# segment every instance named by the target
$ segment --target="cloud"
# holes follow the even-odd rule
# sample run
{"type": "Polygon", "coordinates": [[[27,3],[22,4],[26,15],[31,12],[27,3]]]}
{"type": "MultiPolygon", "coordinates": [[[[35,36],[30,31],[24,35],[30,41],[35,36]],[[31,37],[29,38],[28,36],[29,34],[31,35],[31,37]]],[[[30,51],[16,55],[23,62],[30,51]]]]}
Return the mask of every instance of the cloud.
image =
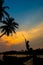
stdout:
{"type": "Polygon", "coordinates": [[[10,37],[4,36],[1,38],[0,39],[0,50],[2,47],[2,51],[4,47],[4,51],[5,49],[8,50],[6,48],[10,49],[14,49],[19,50],[21,47],[21,49],[25,49],[24,45],[25,47],[25,38],[30,41],[30,46],[34,48],[34,49],[37,48],[43,48],[43,22],[39,24],[33,28],[29,30],[25,30],[17,31],[17,33],[15,35],[13,32],[13,36],[8,36],[10,37]]]}

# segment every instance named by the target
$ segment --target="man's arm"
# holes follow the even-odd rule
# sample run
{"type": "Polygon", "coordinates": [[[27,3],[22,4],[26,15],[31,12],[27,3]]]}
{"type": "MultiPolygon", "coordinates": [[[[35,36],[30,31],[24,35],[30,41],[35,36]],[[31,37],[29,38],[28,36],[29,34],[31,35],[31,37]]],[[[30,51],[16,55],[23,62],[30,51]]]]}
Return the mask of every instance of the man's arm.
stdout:
{"type": "Polygon", "coordinates": [[[25,38],[25,42],[26,44],[26,40],[25,38]]]}

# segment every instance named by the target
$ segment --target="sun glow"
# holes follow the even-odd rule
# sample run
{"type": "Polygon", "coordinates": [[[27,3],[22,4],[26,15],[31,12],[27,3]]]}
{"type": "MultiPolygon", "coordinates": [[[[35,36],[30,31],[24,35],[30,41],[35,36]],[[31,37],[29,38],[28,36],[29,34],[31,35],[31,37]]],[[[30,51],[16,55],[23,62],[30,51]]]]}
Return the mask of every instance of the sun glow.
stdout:
{"type": "Polygon", "coordinates": [[[41,24],[35,27],[30,30],[24,31],[20,31],[16,32],[16,34],[13,33],[13,35],[8,37],[6,35],[1,38],[3,43],[4,42],[6,41],[7,43],[5,44],[9,46],[15,44],[16,45],[21,43],[25,41],[25,37],[26,39],[32,41],[30,40],[34,41],[34,39],[38,39],[36,38],[43,36],[42,33],[43,35],[43,24],[41,24]]]}
{"type": "Polygon", "coordinates": [[[1,42],[5,42],[6,40],[7,44],[7,45],[18,44],[19,44],[24,41],[24,38],[25,37],[27,40],[28,38],[28,33],[27,35],[26,31],[20,31],[15,34],[13,32],[13,35],[8,37],[7,36],[3,36],[2,39],[3,41],[1,42]],[[23,34],[25,36],[23,37],[23,34]]]}

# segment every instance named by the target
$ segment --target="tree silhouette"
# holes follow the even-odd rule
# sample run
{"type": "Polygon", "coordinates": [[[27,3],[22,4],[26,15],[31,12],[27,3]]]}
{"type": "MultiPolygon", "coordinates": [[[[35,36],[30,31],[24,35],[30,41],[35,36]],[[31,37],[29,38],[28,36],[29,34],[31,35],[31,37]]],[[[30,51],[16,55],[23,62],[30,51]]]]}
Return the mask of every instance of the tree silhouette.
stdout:
{"type": "Polygon", "coordinates": [[[7,6],[3,6],[4,2],[4,0],[0,0],[0,23],[1,21],[4,16],[4,14],[8,16],[6,17],[9,17],[9,15],[5,10],[5,9],[9,9],[9,7],[7,6]]]}
{"type": "Polygon", "coordinates": [[[18,29],[19,24],[15,22],[15,19],[11,17],[7,18],[5,18],[7,19],[2,21],[3,24],[5,24],[0,26],[0,27],[2,35],[0,37],[1,37],[6,34],[8,36],[12,33],[14,33],[12,32],[16,33],[15,29],[16,30],[17,27],[18,29]]]}

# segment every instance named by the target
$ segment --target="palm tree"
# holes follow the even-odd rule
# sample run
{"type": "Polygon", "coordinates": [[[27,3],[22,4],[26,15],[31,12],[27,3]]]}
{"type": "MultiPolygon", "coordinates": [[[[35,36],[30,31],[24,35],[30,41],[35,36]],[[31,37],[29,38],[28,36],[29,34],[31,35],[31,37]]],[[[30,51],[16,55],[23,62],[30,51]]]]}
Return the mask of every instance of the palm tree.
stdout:
{"type": "Polygon", "coordinates": [[[1,37],[6,34],[8,36],[14,32],[15,33],[16,33],[15,29],[16,30],[17,27],[18,29],[19,24],[15,22],[15,19],[11,17],[7,18],[5,18],[7,19],[1,22],[5,25],[1,25],[0,27],[2,35],[0,37],[1,37]]]}
{"type": "MultiPolygon", "coordinates": [[[[8,16],[9,18],[9,14],[5,11],[6,7],[8,9],[10,8],[7,6],[3,6],[4,0],[0,0],[0,20],[2,20],[2,19],[4,16],[4,14],[8,16]]],[[[0,22],[1,22],[2,21],[0,21],[0,22]]]]}

